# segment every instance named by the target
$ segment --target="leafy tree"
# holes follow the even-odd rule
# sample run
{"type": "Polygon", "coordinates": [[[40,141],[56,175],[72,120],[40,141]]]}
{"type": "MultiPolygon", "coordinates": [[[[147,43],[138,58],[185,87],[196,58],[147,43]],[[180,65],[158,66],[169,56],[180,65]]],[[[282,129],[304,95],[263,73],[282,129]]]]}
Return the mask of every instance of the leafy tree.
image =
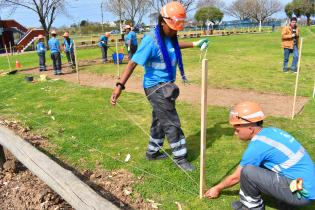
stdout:
{"type": "Polygon", "coordinates": [[[45,32],[46,40],[48,40],[49,36],[49,32],[52,26],[52,25],[56,18],[59,13],[67,14],[65,7],[67,2],[67,0],[22,0],[24,1],[18,0],[0,0],[0,6],[11,8],[13,13],[18,7],[22,7],[32,11],[36,13],[43,28],[45,32]]]}
{"type": "Polygon", "coordinates": [[[194,17],[197,21],[202,23],[202,24],[204,27],[207,21],[211,21],[212,23],[217,24],[223,19],[224,13],[219,9],[215,7],[205,7],[198,9],[194,17]]]}
{"type": "Polygon", "coordinates": [[[311,16],[315,15],[314,0],[293,0],[293,1],[285,6],[285,11],[288,17],[292,17],[293,14],[298,17],[302,16],[302,15],[306,17],[307,19],[307,24],[310,25],[311,21],[311,16]]]}

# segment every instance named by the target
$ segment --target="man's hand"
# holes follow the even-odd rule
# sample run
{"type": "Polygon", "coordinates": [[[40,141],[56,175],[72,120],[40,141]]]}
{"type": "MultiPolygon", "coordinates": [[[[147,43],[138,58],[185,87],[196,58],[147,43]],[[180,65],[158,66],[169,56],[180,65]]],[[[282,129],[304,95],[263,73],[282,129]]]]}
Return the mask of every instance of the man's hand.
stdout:
{"type": "Polygon", "coordinates": [[[213,199],[219,197],[220,193],[220,191],[217,187],[213,187],[211,188],[205,193],[205,197],[210,198],[208,199],[213,199]]]}
{"type": "Polygon", "coordinates": [[[130,45],[128,45],[127,50],[129,53],[130,49],[130,45]]]}
{"type": "Polygon", "coordinates": [[[118,99],[120,95],[122,90],[121,87],[122,86],[115,86],[117,87],[113,90],[112,95],[110,99],[110,103],[113,105],[116,105],[118,99]]]}
{"type": "Polygon", "coordinates": [[[292,33],[292,38],[295,38],[296,36],[295,32],[293,35],[292,33]]]}

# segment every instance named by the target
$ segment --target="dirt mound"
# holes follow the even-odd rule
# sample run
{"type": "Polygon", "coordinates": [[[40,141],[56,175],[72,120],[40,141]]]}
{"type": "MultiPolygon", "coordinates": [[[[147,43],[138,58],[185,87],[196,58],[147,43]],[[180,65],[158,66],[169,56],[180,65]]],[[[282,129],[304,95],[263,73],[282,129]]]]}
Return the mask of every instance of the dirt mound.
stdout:
{"type": "MultiPolygon", "coordinates": [[[[72,209],[72,207],[38,178],[34,175],[17,160],[7,151],[5,151],[7,160],[4,165],[4,169],[0,173],[0,209],[51,209],[55,210],[60,209],[72,209]]],[[[133,191],[133,185],[143,181],[143,177],[134,177],[134,175],[125,170],[105,171],[99,165],[94,171],[78,171],[60,160],[55,160],[64,167],[70,170],[99,194],[106,199],[112,202],[122,209],[154,209],[155,203],[145,201],[139,193],[133,191]]],[[[54,146],[48,140],[48,139],[40,135],[32,133],[30,128],[23,127],[19,122],[15,121],[0,119],[0,125],[5,126],[15,131],[15,133],[35,146],[40,149],[51,148],[54,146]]]]}

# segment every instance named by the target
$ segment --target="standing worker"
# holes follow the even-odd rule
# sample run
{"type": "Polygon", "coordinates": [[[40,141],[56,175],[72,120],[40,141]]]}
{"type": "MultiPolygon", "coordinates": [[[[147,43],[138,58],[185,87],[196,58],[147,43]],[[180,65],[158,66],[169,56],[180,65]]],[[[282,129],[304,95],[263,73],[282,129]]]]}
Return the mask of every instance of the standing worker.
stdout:
{"type": "Polygon", "coordinates": [[[74,69],[76,64],[75,61],[74,49],[74,45],[73,38],[72,40],[69,36],[69,33],[67,32],[65,32],[63,36],[64,38],[64,44],[63,42],[64,51],[66,54],[67,59],[69,64],[74,69]]]}
{"type": "Polygon", "coordinates": [[[110,33],[108,32],[107,32],[103,35],[101,35],[99,40],[98,45],[101,49],[102,55],[102,59],[103,63],[105,63],[109,60],[107,58],[108,42],[108,38],[110,37],[110,33]]]}
{"type": "Polygon", "coordinates": [[[60,45],[59,41],[56,37],[57,35],[56,31],[53,30],[51,33],[51,37],[52,36],[49,40],[48,43],[50,50],[51,54],[51,58],[53,62],[53,67],[55,76],[56,75],[60,75],[62,74],[61,70],[62,70],[61,56],[60,51],[60,45]]]}
{"type": "Polygon", "coordinates": [[[292,17],[289,25],[284,27],[282,30],[282,48],[284,48],[284,57],[283,68],[283,72],[287,73],[289,69],[288,68],[289,57],[291,53],[293,53],[293,57],[292,64],[290,68],[293,73],[297,73],[297,65],[299,57],[298,46],[299,48],[299,35],[300,37],[299,29],[297,26],[297,19],[296,17],[292,17]]]}
{"type": "Polygon", "coordinates": [[[44,36],[40,34],[38,37],[38,42],[36,47],[37,49],[37,53],[39,57],[39,71],[46,71],[46,60],[45,55],[46,49],[44,41],[44,36]]]}
{"type": "Polygon", "coordinates": [[[179,89],[175,83],[176,77],[176,67],[178,64],[183,81],[186,81],[180,48],[181,49],[194,47],[205,48],[208,46],[208,39],[204,39],[196,42],[183,42],[179,43],[177,37],[177,31],[183,30],[184,26],[184,21],[186,17],[186,12],[182,4],[174,1],[167,4],[163,7],[160,13],[157,25],[153,31],[145,35],[137,51],[128,63],[121,77],[119,82],[116,83],[116,87],[113,91],[111,98],[111,103],[115,105],[127,81],[138,64],[144,66],[145,70],[143,85],[145,93],[152,107],[152,122],[148,147],[146,154],[146,160],[157,160],[167,158],[166,154],[160,151],[163,146],[165,136],[167,137],[174,156],[175,164],[186,171],[194,171],[194,166],[187,161],[187,150],[185,137],[181,127],[180,120],[175,107],[175,101],[179,94],[179,89]]]}
{"type": "Polygon", "coordinates": [[[133,55],[134,55],[137,50],[138,45],[136,33],[135,32],[131,30],[131,26],[130,25],[126,25],[125,28],[125,32],[126,34],[124,38],[125,40],[125,44],[127,48],[128,53],[128,57],[130,61],[133,55]]]}
{"type": "Polygon", "coordinates": [[[249,209],[258,210],[264,210],[265,206],[261,196],[263,194],[271,196],[278,200],[279,210],[285,210],[292,209],[293,206],[302,206],[311,204],[315,199],[315,168],[314,163],[306,150],[295,138],[285,131],[272,127],[263,128],[264,113],[259,105],[254,102],[241,102],[232,108],[230,115],[230,123],[233,127],[236,136],[243,141],[250,141],[237,169],[229,176],[206,192],[205,196],[209,198],[217,198],[222,190],[231,187],[240,182],[240,201],[236,201],[231,204],[234,210],[245,210],[249,209]]]}

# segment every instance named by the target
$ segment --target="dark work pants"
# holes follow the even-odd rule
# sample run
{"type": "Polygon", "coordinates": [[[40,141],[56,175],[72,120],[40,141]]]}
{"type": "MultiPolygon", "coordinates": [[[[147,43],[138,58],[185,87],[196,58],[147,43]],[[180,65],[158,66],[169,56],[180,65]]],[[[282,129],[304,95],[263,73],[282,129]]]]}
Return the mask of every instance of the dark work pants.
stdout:
{"type": "Polygon", "coordinates": [[[152,156],[159,151],[163,144],[165,136],[168,138],[171,149],[174,156],[174,160],[178,162],[185,159],[187,155],[186,140],[183,132],[181,128],[180,120],[175,107],[175,101],[179,94],[179,88],[173,83],[163,83],[156,86],[146,89],[145,90],[146,95],[153,109],[152,114],[152,122],[150,134],[150,138],[147,153],[147,155],[152,156]]]}
{"type": "Polygon", "coordinates": [[[60,66],[62,65],[61,61],[61,57],[59,52],[55,53],[53,53],[51,54],[51,58],[53,62],[53,66],[55,73],[56,74],[60,74],[61,72],[62,67],[60,66]]]}
{"type": "Polygon", "coordinates": [[[66,53],[66,55],[68,63],[74,66],[75,66],[75,55],[73,51],[64,52],[66,53]]]}
{"type": "Polygon", "coordinates": [[[46,67],[45,63],[46,61],[45,57],[45,53],[38,53],[39,59],[39,70],[42,71],[46,71],[46,67]]]}
{"type": "Polygon", "coordinates": [[[107,51],[108,47],[106,46],[101,46],[100,49],[101,47],[102,57],[103,62],[106,62],[107,60],[107,51]]]}
{"type": "Polygon", "coordinates": [[[288,178],[266,169],[249,165],[242,168],[240,182],[240,201],[246,206],[251,209],[259,210],[263,210],[264,208],[263,200],[261,198],[261,194],[268,195],[275,198],[279,201],[279,209],[284,210],[289,210],[294,208],[294,206],[302,206],[307,205],[311,203],[311,201],[304,199],[299,199],[296,194],[291,192],[289,185],[292,180],[288,178]]]}

